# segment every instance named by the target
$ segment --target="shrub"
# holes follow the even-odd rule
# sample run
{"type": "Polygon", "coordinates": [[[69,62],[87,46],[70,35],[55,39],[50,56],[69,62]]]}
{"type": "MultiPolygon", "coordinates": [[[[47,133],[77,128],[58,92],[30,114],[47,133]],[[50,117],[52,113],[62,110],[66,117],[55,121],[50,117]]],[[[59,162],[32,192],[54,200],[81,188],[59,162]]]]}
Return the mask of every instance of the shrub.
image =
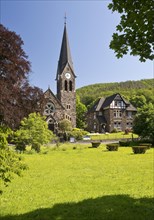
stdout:
{"type": "Polygon", "coordinates": [[[150,149],[152,145],[153,144],[147,143],[140,143],[139,146],[146,146],[148,150],[149,149],[150,149]]]}
{"type": "Polygon", "coordinates": [[[83,136],[87,134],[88,132],[78,128],[74,128],[69,134],[71,136],[72,136],[77,140],[82,140],[83,136]]]}
{"type": "Polygon", "coordinates": [[[132,146],[132,151],[133,149],[134,154],[144,154],[146,152],[147,148],[147,146],[132,146]]]}
{"type": "Polygon", "coordinates": [[[113,133],[117,133],[119,131],[115,128],[110,132],[113,133]]]}
{"type": "MultiPolygon", "coordinates": [[[[7,141],[8,135],[12,132],[10,129],[3,126],[0,126],[0,187],[5,186],[7,186],[9,182],[13,179],[15,173],[16,174],[19,176],[21,175],[21,170],[23,170],[27,168],[27,166],[23,163],[21,161],[21,157],[18,155],[8,147],[8,143],[7,141]]],[[[2,193],[2,189],[0,189],[0,193],[2,193]]]]}
{"type": "Polygon", "coordinates": [[[100,146],[101,142],[102,141],[92,141],[91,143],[93,148],[96,148],[100,146]]]}
{"type": "Polygon", "coordinates": [[[21,125],[20,129],[15,132],[15,136],[14,141],[16,145],[16,149],[19,149],[24,151],[27,144],[31,145],[33,147],[31,148],[37,151],[35,152],[40,152],[40,147],[41,145],[49,143],[54,137],[53,133],[48,129],[48,126],[46,122],[44,117],[43,117],[38,113],[32,113],[27,117],[29,118],[25,118],[21,121],[21,125]]]}
{"type": "MultiPolygon", "coordinates": [[[[0,150],[0,163],[1,167],[0,172],[0,185],[2,188],[2,185],[8,186],[8,183],[13,179],[14,175],[15,174],[19,176],[21,176],[21,171],[26,169],[28,168],[26,164],[22,163],[22,158],[20,157],[14,152],[8,148],[2,149],[1,147],[0,150]]],[[[2,191],[0,188],[0,193],[2,193],[2,191]]]]}
{"type": "Polygon", "coordinates": [[[8,144],[6,135],[3,133],[1,133],[0,136],[0,148],[2,149],[3,148],[4,149],[8,144]]]}
{"type": "Polygon", "coordinates": [[[118,151],[119,144],[117,143],[111,143],[113,144],[108,144],[106,145],[106,149],[110,151],[118,151]]]}

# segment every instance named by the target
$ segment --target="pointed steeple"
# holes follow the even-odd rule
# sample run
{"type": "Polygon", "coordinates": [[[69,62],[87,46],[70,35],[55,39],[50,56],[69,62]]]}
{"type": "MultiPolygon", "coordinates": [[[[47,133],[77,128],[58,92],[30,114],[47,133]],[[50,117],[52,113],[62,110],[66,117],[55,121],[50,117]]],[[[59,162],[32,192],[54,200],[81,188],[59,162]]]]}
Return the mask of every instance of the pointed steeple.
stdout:
{"type": "Polygon", "coordinates": [[[64,29],[62,42],[61,49],[58,63],[57,74],[56,80],[58,77],[58,75],[62,74],[63,71],[65,66],[66,66],[67,63],[73,72],[74,73],[73,65],[70,49],[68,37],[66,26],[66,22],[65,20],[64,29]]]}

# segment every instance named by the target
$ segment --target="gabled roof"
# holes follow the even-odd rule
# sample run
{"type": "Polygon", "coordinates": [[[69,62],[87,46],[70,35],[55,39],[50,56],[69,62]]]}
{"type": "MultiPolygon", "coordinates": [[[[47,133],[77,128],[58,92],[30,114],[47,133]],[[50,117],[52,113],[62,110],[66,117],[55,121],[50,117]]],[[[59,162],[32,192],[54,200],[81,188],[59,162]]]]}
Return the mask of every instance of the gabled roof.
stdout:
{"type": "Polygon", "coordinates": [[[123,99],[119,93],[115,93],[117,94],[114,94],[106,98],[102,106],[102,108],[105,108],[109,106],[116,97],[116,100],[122,100],[126,103],[124,104],[127,104],[124,99],[123,99]]]}
{"type": "Polygon", "coordinates": [[[55,122],[57,121],[55,119],[51,114],[47,116],[46,121],[50,120],[51,119],[55,122]]]}
{"type": "Polygon", "coordinates": [[[103,97],[99,99],[98,99],[91,108],[90,108],[88,112],[90,112],[99,111],[105,99],[103,97]]]}
{"type": "Polygon", "coordinates": [[[117,94],[114,94],[106,98],[102,106],[102,108],[108,107],[112,102],[115,98],[117,94]]]}
{"type": "Polygon", "coordinates": [[[131,104],[130,103],[126,109],[128,111],[137,111],[137,109],[131,104]]]}
{"type": "Polygon", "coordinates": [[[118,93],[114,94],[108,97],[104,98],[103,97],[96,101],[95,103],[88,112],[93,112],[102,110],[108,107],[109,107],[113,100],[123,100],[126,105],[126,110],[129,111],[137,111],[137,109],[130,103],[126,100],[118,93]]]}
{"type": "Polygon", "coordinates": [[[101,99],[100,97],[98,104],[96,108],[96,111],[100,111],[101,108],[105,100],[105,98],[103,96],[101,99]]]}
{"type": "Polygon", "coordinates": [[[59,100],[53,93],[49,87],[44,93],[44,95],[48,93],[52,94],[51,95],[58,104],[64,109],[66,109],[64,107],[59,100]]]}
{"type": "Polygon", "coordinates": [[[68,64],[72,71],[75,77],[74,71],[72,59],[71,54],[69,43],[67,31],[66,27],[66,23],[64,27],[63,37],[62,41],[60,54],[58,63],[57,74],[56,79],[58,78],[58,74],[61,74],[63,71],[66,65],[67,64],[68,64]]]}

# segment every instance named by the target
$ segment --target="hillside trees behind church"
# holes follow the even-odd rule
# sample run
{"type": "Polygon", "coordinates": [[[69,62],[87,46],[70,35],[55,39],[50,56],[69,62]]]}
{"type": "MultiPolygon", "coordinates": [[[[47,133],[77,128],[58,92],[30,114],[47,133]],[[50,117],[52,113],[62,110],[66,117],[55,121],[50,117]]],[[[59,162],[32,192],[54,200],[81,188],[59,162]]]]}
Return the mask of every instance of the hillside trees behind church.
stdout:
{"type": "Polygon", "coordinates": [[[41,101],[43,97],[43,93],[38,87],[34,87],[30,86],[28,79],[29,74],[31,70],[30,61],[29,63],[28,58],[22,47],[23,46],[23,42],[20,36],[18,36],[15,32],[11,31],[6,28],[0,23],[0,122],[14,129],[14,128],[18,127],[20,122],[22,118],[32,112],[37,111],[41,111],[41,101]]]}
{"type": "Polygon", "coordinates": [[[76,111],[77,117],[76,121],[77,119],[76,124],[77,128],[84,129],[86,127],[85,120],[85,114],[87,110],[86,106],[82,103],[81,104],[80,98],[77,94],[76,99],[76,111]]]}
{"type": "Polygon", "coordinates": [[[106,97],[118,92],[119,93],[127,100],[129,100],[135,107],[139,107],[143,104],[147,103],[153,103],[154,105],[153,86],[153,79],[143,79],[145,80],[131,81],[121,82],[109,83],[105,83],[95,84],[87,86],[77,89],[77,94],[80,98],[81,103],[82,103],[89,109],[96,100],[100,97],[106,97]]]}

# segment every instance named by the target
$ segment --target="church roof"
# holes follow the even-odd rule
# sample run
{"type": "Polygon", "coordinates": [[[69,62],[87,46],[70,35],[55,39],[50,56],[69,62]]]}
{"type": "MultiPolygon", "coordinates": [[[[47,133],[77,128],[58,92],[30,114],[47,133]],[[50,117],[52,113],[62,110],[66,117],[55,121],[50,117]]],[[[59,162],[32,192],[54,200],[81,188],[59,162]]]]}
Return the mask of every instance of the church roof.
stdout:
{"type": "Polygon", "coordinates": [[[56,102],[60,105],[62,109],[66,109],[64,107],[59,100],[54,94],[49,87],[48,88],[44,93],[44,97],[46,98],[50,98],[50,94],[56,102]]]}
{"type": "MultiPolygon", "coordinates": [[[[57,76],[63,72],[64,68],[66,65],[67,63],[73,72],[74,74],[73,64],[71,54],[69,43],[67,31],[66,27],[66,23],[64,27],[63,37],[62,41],[60,54],[58,63],[57,76]]],[[[57,77],[56,78],[57,80],[57,77]]]]}

